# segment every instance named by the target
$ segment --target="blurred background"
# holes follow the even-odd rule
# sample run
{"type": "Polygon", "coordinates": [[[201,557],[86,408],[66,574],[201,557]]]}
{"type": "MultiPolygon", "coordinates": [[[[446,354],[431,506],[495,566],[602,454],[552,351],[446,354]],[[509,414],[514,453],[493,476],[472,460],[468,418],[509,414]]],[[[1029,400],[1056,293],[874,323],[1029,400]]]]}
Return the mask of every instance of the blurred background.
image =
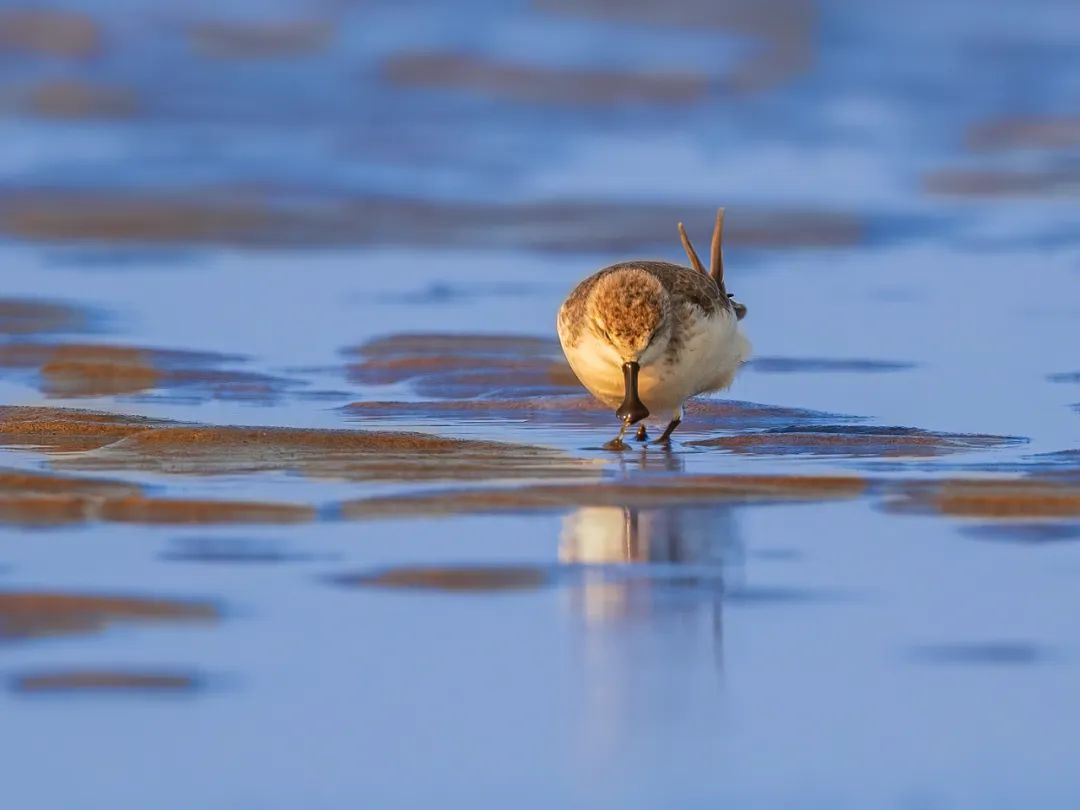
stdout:
{"type": "Polygon", "coordinates": [[[80,2],[19,4],[0,5],[2,140],[0,228],[9,239],[59,243],[338,247],[351,246],[511,247],[549,252],[632,252],[671,248],[674,217],[707,223],[717,203],[732,208],[730,248],[806,247],[941,237],[976,246],[1034,240],[1049,247],[1075,243],[1072,211],[1080,178],[1078,13],[1071,1],[930,3],[698,0],[546,0],[442,3],[329,0],[215,3],[80,2]]]}

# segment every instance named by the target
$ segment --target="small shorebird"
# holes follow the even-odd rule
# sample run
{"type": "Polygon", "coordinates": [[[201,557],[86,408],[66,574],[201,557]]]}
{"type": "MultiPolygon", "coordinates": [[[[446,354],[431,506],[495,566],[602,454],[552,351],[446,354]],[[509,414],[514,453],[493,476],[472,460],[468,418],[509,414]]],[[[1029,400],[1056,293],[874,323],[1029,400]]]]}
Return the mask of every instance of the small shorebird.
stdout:
{"type": "Polygon", "coordinates": [[[677,226],[692,268],[660,261],[629,261],[606,267],[578,284],[560,307],[557,328],[564,353],[577,378],[598,400],[614,408],[622,424],[619,434],[604,447],[623,450],[623,437],[630,426],[639,423],[636,439],[647,440],[644,420],[657,411],[671,413],[670,421],[656,443],[667,444],[682,419],[684,402],[694,395],[728,388],[740,364],[749,356],[750,345],[738,327],[747,310],[725,289],[722,251],[723,209],[719,209],[713,234],[710,270],[706,270],[692,245],[682,223],[677,226]]]}

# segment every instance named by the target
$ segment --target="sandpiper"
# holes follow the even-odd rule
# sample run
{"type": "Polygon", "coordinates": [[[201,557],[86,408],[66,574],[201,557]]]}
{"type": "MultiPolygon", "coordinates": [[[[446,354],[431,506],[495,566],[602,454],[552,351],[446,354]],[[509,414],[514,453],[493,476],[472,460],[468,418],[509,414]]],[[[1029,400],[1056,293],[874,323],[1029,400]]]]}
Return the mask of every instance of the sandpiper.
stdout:
{"type": "Polygon", "coordinates": [[[667,444],[683,417],[683,404],[689,397],[728,388],[740,364],[749,357],[750,345],[738,327],[747,310],[725,289],[722,249],[724,210],[719,208],[713,233],[710,270],[706,271],[681,222],[677,227],[692,268],[660,261],[628,261],[606,267],[579,283],[560,307],[557,328],[564,353],[577,378],[598,400],[614,408],[622,424],[617,436],[604,447],[623,450],[623,437],[630,426],[638,423],[637,440],[647,440],[645,421],[652,414],[669,412],[671,419],[656,443],[667,444]]]}

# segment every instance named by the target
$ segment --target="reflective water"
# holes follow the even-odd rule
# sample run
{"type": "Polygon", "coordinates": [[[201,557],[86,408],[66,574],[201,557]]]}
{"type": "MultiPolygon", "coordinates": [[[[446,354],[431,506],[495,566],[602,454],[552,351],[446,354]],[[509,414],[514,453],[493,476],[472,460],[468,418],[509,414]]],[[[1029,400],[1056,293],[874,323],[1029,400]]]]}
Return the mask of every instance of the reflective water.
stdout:
{"type": "Polygon", "coordinates": [[[1080,231],[1076,230],[1080,14],[1070,2],[929,5],[703,2],[358,3],[299,0],[229,6],[78,1],[50,11],[0,3],[0,402],[0,422],[0,749],[7,796],[33,808],[387,806],[1073,808],[1080,793],[1077,601],[1080,524],[1080,231]],[[601,451],[615,420],[581,399],[552,342],[555,308],[576,281],[606,263],[639,255],[679,261],[678,219],[701,241],[716,204],[728,206],[728,284],[746,304],[755,355],[727,397],[692,410],[672,450],[601,451]]]}

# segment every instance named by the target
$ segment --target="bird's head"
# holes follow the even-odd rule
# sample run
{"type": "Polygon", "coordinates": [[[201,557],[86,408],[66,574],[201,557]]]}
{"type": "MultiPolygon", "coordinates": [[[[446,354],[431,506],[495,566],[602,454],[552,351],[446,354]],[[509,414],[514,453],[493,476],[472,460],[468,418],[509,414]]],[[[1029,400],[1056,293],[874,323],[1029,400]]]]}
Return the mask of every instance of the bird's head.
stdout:
{"type": "Polygon", "coordinates": [[[590,294],[587,305],[588,328],[604,344],[611,348],[612,358],[620,363],[633,362],[646,365],[661,354],[670,335],[670,302],[668,294],[655,276],[639,268],[630,267],[612,270],[599,279],[590,294]]]}

